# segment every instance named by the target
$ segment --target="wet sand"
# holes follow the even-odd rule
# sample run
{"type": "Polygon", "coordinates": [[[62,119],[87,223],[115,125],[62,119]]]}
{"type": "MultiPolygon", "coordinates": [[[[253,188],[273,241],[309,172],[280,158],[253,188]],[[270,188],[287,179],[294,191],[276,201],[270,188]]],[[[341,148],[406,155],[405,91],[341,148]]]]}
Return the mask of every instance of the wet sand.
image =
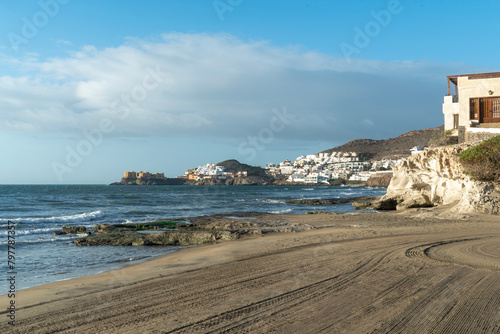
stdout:
{"type": "Polygon", "coordinates": [[[191,248],[147,262],[100,274],[41,286],[19,291],[16,297],[16,327],[9,326],[6,311],[8,296],[0,296],[2,308],[0,332],[9,333],[269,333],[500,333],[500,217],[477,215],[443,219],[437,218],[433,210],[414,210],[405,213],[318,215],[263,216],[257,219],[277,219],[314,225],[314,229],[297,233],[273,233],[191,248]]]}

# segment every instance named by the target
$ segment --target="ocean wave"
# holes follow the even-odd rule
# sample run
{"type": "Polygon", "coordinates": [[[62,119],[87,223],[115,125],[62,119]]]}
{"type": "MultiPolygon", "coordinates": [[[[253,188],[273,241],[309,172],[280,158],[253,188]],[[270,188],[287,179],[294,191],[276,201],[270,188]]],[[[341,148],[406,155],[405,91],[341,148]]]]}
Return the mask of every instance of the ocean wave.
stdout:
{"type": "Polygon", "coordinates": [[[256,201],[259,202],[266,203],[277,204],[281,204],[286,203],[282,200],[270,199],[257,198],[256,201]]]}
{"type": "MultiPolygon", "coordinates": [[[[33,244],[50,242],[61,241],[69,241],[77,238],[73,235],[74,236],[68,236],[64,235],[62,236],[53,236],[46,238],[40,238],[32,240],[26,240],[20,241],[16,240],[16,244],[33,244]]],[[[8,245],[8,241],[4,241],[6,242],[0,242],[0,247],[8,245]]]]}
{"type": "Polygon", "coordinates": [[[269,212],[275,214],[280,214],[289,213],[293,211],[293,209],[289,208],[287,209],[285,209],[273,211],[269,212]]]}
{"type": "Polygon", "coordinates": [[[48,217],[30,218],[31,217],[26,218],[4,219],[0,219],[0,223],[6,223],[10,221],[18,223],[75,223],[91,221],[100,218],[104,217],[106,215],[101,211],[95,211],[93,212],[73,215],[48,217]]]}
{"type": "MultiPolygon", "coordinates": [[[[16,229],[15,234],[18,235],[38,234],[47,233],[52,232],[57,230],[58,229],[50,228],[35,228],[37,229],[26,230],[22,230],[16,229]]],[[[1,230],[0,235],[7,235],[9,231],[2,231],[1,230]]]]}

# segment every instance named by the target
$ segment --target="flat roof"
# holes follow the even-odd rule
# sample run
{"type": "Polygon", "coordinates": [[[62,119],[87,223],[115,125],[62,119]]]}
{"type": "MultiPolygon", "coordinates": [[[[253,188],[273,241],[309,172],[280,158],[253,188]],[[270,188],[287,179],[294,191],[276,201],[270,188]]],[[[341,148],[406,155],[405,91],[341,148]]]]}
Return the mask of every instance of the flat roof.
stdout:
{"type": "Polygon", "coordinates": [[[495,78],[500,77],[500,72],[492,72],[488,73],[483,73],[469,74],[455,75],[447,76],[448,80],[452,82],[453,84],[457,85],[458,81],[458,77],[463,77],[467,76],[470,79],[480,79],[495,78]]]}

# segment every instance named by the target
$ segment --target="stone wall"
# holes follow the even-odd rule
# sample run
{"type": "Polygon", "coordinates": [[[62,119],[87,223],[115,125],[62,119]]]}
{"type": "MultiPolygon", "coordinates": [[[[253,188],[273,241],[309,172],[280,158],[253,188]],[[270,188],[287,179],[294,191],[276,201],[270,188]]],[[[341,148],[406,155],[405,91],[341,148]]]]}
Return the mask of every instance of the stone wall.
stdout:
{"type": "Polygon", "coordinates": [[[458,131],[458,143],[464,143],[466,140],[465,135],[466,137],[466,128],[463,126],[459,126],[458,131]]]}
{"type": "Polygon", "coordinates": [[[493,138],[494,137],[499,135],[498,133],[480,132],[472,132],[466,131],[465,136],[466,142],[474,143],[493,138]]]}

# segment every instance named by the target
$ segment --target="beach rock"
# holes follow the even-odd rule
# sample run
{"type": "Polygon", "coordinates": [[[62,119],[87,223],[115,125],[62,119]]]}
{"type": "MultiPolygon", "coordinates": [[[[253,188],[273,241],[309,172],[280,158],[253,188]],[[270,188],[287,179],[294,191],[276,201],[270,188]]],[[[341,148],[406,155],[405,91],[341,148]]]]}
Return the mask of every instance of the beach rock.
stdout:
{"type": "Polygon", "coordinates": [[[101,224],[99,225],[95,225],[93,228],[94,232],[99,233],[109,233],[115,231],[116,231],[116,227],[112,225],[106,224],[101,224]]]}
{"type": "Polygon", "coordinates": [[[87,231],[85,226],[63,226],[62,228],[62,232],[65,234],[73,234],[86,233],[87,231]]]}
{"type": "Polygon", "coordinates": [[[414,193],[410,197],[406,198],[400,203],[396,205],[396,210],[402,210],[406,209],[415,208],[432,207],[433,205],[432,203],[426,195],[414,193]]]}
{"type": "Polygon", "coordinates": [[[366,209],[373,208],[378,205],[377,204],[381,198],[381,196],[375,196],[371,197],[361,197],[353,201],[352,202],[352,206],[353,206],[355,210],[361,210],[366,209]]]}
{"type": "MultiPolygon", "coordinates": [[[[226,212],[208,216],[190,217],[190,223],[180,219],[176,230],[166,230],[162,233],[155,229],[154,222],[142,225],[147,229],[135,230],[136,226],[125,224],[118,224],[114,225],[102,224],[94,226],[94,230],[97,234],[77,239],[72,242],[80,246],[109,245],[130,246],[147,246],[151,245],[166,246],[176,246],[199,245],[237,239],[244,235],[256,235],[277,232],[298,232],[312,229],[311,225],[287,221],[280,216],[259,212],[226,212]],[[269,219],[260,219],[261,215],[269,219]]],[[[162,221],[171,221],[171,219],[166,219],[162,221]]]]}
{"type": "Polygon", "coordinates": [[[74,240],[73,243],[79,246],[99,246],[103,245],[122,246],[130,246],[136,244],[141,244],[141,240],[145,238],[144,236],[138,233],[132,232],[119,232],[117,233],[101,233],[94,235],[74,240]]]}
{"type": "Polygon", "coordinates": [[[134,232],[123,232],[103,233],[78,239],[73,241],[74,244],[82,246],[110,245],[115,246],[148,246],[152,245],[163,246],[178,246],[197,245],[211,243],[221,240],[233,240],[238,238],[238,234],[227,231],[171,231],[166,232],[145,234],[134,232]]]}
{"type": "Polygon", "coordinates": [[[389,198],[385,198],[385,195],[384,197],[373,202],[373,205],[370,207],[375,210],[396,210],[396,208],[399,202],[402,202],[402,199],[389,198]]]}
{"type": "Polygon", "coordinates": [[[148,236],[148,241],[153,244],[160,245],[171,245],[178,246],[193,245],[197,245],[209,243],[213,243],[220,240],[233,240],[238,238],[237,234],[234,234],[228,231],[194,231],[196,232],[188,231],[175,231],[173,232],[165,232],[156,234],[152,234],[148,236]]]}
{"type": "Polygon", "coordinates": [[[365,196],[361,196],[363,197],[356,197],[336,199],[309,199],[293,200],[285,201],[285,203],[292,204],[297,204],[318,205],[327,205],[347,203],[365,201],[369,201],[375,199],[379,197],[365,196]]]}
{"type": "Polygon", "coordinates": [[[55,231],[51,233],[53,234],[51,235],[65,235],[68,233],[60,231],[55,231]]]}
{"type": "Polygon", "coordinates": [[[468,147],[467,143],[457,145],[432,148],[414,156],[409,157],[393,168],[394,174],[386,193],[374,206],[378,206],[378,210],[396,209],[400,210],[410,208],[428,207],[439,205],[452,205],[452,213],[483,212],[495,214],[500,213],[500,190],[499,185],[491,182],[480,182],[472,180],[465,174],[462,166],[459,161],[459,154],[468,147]]]}

